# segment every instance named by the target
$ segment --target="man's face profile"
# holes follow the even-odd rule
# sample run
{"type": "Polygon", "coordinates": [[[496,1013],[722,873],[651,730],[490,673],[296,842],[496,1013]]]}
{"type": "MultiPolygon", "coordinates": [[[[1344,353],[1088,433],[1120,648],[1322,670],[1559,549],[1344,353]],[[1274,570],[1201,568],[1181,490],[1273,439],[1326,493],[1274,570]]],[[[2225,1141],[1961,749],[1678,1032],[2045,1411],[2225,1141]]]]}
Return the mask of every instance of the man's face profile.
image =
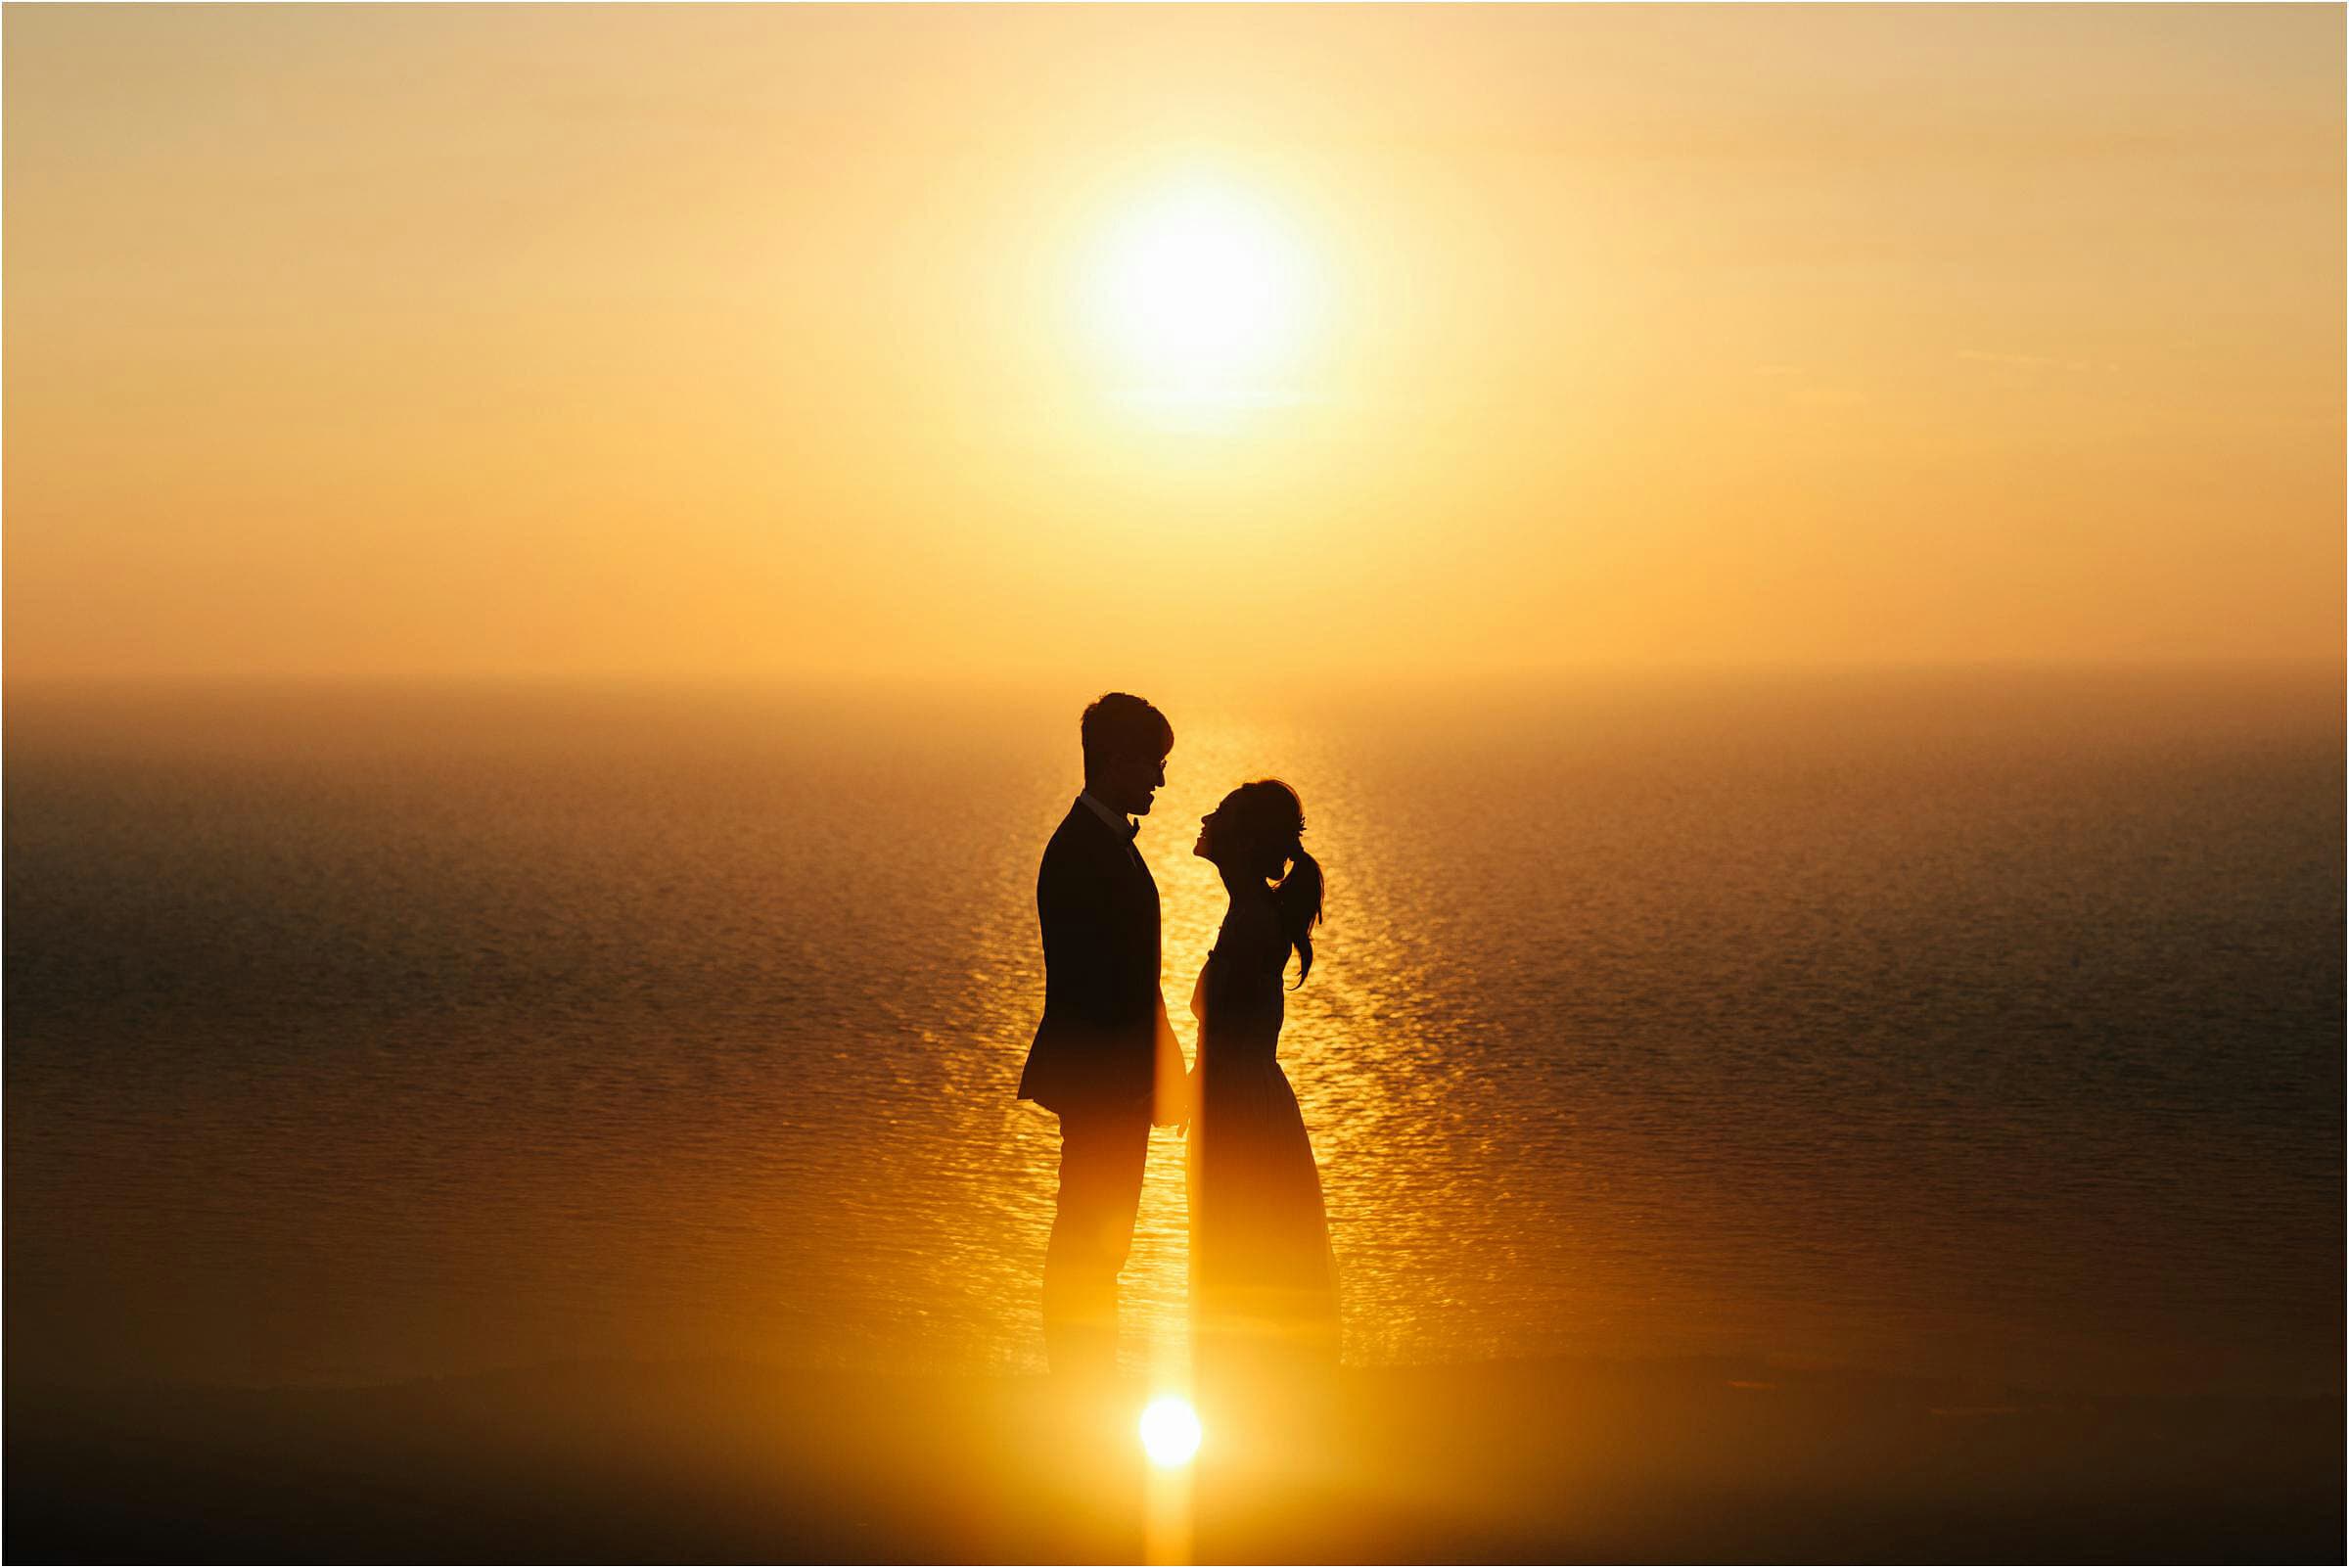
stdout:
{"type": "Polygon", "coordinates": [[[1120,753],[1113,757],[1094,781],[1096,792],[1107,806],[1134,816],[1147,815],[1152,808],[1155,791],[1165,785],[1165,760],[1170,753],[1141,750],[1120,753]]]}

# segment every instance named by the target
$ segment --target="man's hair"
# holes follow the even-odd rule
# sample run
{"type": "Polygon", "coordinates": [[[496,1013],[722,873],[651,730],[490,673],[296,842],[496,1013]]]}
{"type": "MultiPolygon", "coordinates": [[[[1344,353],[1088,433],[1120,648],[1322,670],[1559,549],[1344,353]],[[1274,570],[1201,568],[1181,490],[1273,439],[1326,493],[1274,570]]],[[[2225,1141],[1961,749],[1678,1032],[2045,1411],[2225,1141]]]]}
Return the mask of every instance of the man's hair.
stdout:
{"type": "Polygon", "coordinates": [[[1142,755],[1161,759],[1172,750],[1174,735],[1167,717],[1145,700],[1122,691],[1103,695],[1085,708],[1081,720],[1081,740],[1085,775],[1090,778],[1099,767],[1120,757],[1142,755]]]}

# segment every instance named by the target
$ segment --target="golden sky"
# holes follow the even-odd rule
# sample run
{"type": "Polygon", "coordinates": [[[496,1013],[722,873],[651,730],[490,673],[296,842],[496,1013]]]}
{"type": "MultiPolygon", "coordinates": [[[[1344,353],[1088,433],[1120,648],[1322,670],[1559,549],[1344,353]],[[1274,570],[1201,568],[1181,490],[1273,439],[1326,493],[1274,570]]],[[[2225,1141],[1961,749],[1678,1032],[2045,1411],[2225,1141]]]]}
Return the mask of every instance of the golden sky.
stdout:
{"type": "Polygon", "coordinates": [[[1598,665],[2340,658],[2343,636],[2344,16],[2338,7],[1095,9],[13,6],[5,14],[5,651],[9,672],[566,672],[1504,671],[1598,665]]]}

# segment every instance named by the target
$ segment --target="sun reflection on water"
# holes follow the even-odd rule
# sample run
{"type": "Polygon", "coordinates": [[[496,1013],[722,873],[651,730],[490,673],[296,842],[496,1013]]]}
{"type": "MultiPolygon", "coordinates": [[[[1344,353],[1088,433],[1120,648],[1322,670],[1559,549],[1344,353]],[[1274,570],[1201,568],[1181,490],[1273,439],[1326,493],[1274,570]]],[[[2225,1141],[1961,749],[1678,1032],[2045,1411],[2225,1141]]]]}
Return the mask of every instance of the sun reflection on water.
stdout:
{"type": "Polygon", "coordinates": [[[1188,1402],[1176,1396],[1161,1396],[1144,1407],[1137,1425],[1138,1437],[1151,1463],[1166,1469],[1188,1464],[1197,1453],[1203,1437],[1200,1420],[1188,1402]]]}

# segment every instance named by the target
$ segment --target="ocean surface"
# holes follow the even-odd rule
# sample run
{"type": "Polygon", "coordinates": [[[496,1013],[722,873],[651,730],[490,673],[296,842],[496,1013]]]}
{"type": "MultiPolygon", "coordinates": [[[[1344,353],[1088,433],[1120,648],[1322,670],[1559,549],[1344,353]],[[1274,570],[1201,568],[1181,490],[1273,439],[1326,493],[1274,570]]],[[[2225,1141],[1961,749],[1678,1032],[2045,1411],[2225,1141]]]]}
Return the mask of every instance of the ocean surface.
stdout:
{"type": "MultiPolygon", "coordinates": [[[[1291,694],[1156,691],[1178,731],[1167,787],[1139,838],[1164,895],[1166,991],[1179,1020],[1221,912],[1221,887],[1189,851],[1197,818],[1233,783],[1271,773],[1297,786],[1331,887],[1315,971],[1291,1000],[1282,1051],[1320,1159],[1343,1278],[1346,1356],[1360,1363],[1717,1354],[2080,1390],[2338,1392],[2343,1374],[2344,692],[2341,673],[2072,672],[1665,678],[1291,694]]],[[[1037,853],[1078,787],[1077,689],[477,685],[11,686],[5,727],[5,1340],[8,1378],[342,1384],[604,1356],[984,1372],[1040,1367],[1036,1290],[1052,1202],[1055,1122],[1011,1095],[1042,994],[1032,890],[1037,853]]],[[[1127,1286],[1128,1361],[1179,1361],[1185,1251],[1179,1142],[1160,1133],[1127,1286]]]]}

